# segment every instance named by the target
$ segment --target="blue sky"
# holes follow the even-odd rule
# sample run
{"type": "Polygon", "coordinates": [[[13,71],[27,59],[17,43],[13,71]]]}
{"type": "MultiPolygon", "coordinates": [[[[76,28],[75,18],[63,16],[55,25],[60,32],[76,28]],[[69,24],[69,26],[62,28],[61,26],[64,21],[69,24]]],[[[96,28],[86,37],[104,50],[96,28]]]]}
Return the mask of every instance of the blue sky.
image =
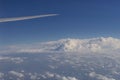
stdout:
{"type": "Polygon", "coordinates": [[[12,22],[0,23],[0,45],[17,44],[26,43],[46,41],[53,40],[57,40],[63,38],[84,38],[99,37],[103,36],[104,37],[108,37],[110,36],[120,38],[120,4],[119,6],[120,1],[118,0],[0,0],[0,18],[17,17],[28,16],[44,14],[50,14],[54,13],[57,14],[61,14],[58,16],[48,17],[35,19],[29,20],[20,21],[12,22]]]}

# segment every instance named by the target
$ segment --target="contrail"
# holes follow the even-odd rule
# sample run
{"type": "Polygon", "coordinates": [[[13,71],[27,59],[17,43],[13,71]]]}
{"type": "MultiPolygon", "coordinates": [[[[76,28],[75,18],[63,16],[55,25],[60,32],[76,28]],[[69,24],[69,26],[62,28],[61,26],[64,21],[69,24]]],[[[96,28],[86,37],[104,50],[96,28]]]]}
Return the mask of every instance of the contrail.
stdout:
{"type": "Polygon", "coordinates": [[[46,15],[41,15],[29,16],[20,17],[8,18],[0,18],[0,21],[1,23],[4,22],[17,21],[26,20],[38,18],[47,17],[52,16],[56,16],[60,14],[44,14],[46,15]]]}

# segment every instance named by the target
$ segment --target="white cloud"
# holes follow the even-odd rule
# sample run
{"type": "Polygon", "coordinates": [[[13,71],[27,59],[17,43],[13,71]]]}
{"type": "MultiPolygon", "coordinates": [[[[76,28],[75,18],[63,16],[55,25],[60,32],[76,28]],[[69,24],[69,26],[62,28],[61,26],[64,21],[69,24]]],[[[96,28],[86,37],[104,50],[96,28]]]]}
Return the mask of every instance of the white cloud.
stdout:
{"type": "Polygon", "coordinates": [[[31,75],[30,78],[32,80],[36,80],[37,79],[37,75],[31,75]]]}
{"type": "Polygon", "coordinates": [[[13,74],[12,75],[20,78],[24,77],[24,74],[23,74],[19,72],[13,71],[9,71],[9,74],[13,74]]]}
{"type": "Polygon", "coordinates": [[[0,61],[9,61],[13,62],[17,64],[19,64],[23,62],[25,62],[23,61],[27,58],[26,57],[20,58],[22,57],[8,57],[0,56],[0,61]]]}
{"type": "Polygon", "coordinates": [[[3,78],[4,74],[5,73],[0,72],[0,78],[3,78]]]}
{"type": "Polygon", "coordinates": [[[64,76],[54,73],[46,72],[46,73],[42,75],[41,74],[42,78],[47,79],[52,79],[53,78],[57,80],[79,80],[75,77],[68,76],[64,76]]]}
{"type": "Polygon", "coordinates": [[[114,53],[112,52],[116,53],[120,51],[120,39],[113,38],[111,37],[105,38],[101,37],[101,38],[83,39],[64,39],[56,41],[53,41],[41,43],[36,44],[38,43],[33,44],[13,45],[7,46],[3,48],[2,46],[0,49],[0,53],[23,53],[21,52],[25,53],[23,52],[28,53],[33,53],[48,52],[73,52],[88,53],[92,52],[93,53],[114,53]]]}
{"type": "Polygon", "coordinates": [[[69,77],[57,75],[56,78],[58,80],[79,80],[77,78],[68,76],[69,77]]]}
{"type": "Polygon", "coordinates": [[[25,20],[38,18],[46,17],[53,16],[57,16],[59,14],[44,14],[46,15],[41,15],[29,16],[20,17],[8,18],[0,18],[0,22],[5,22],[16,21],[25,20]]]}
{"type": "Polygon", "coordinates": [[[46,72],[46,76],[49,78],[51,78],[55,76],[55,74],[48,72],[46,72]]]}
{"type": "Polygon", "coordinates": [[[98,80],[117,80],[113,78],[109,78],[103,75],[95,73],[96,72],[91,72],[89,75],[90,77],[95,78],[98,80]]]}

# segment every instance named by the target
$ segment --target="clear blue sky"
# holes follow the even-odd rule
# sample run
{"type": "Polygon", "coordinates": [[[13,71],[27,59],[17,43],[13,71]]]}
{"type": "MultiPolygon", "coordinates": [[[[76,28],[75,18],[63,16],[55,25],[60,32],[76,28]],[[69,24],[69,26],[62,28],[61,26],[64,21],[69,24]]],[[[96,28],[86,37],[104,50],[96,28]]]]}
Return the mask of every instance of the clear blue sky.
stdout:
{"type": "Polygon", "coordinates": [[[2,45],[15,44],[25,43],[38,42],[44,41],[55,40],[63,38],[84,38],[99,37],[103,36],[104,37],[113,36],[111,37],[116,37],[120,38],[120,0],[0,0],[0,18],[10,17],[14,17],[27,16],[44,14],[55,13],[60,14],[59,16],[49,17],[37,19],[28,20],[12,22],[2,23],[0,23],[0,44],[2,45]]]}

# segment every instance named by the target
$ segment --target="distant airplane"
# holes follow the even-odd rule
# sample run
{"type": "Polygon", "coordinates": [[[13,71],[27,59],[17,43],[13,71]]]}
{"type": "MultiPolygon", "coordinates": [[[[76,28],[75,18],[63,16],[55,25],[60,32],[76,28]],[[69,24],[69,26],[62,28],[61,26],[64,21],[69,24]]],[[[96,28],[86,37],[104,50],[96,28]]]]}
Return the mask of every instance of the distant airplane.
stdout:
{"type": "Polygon", "coordinates": [[[6,18],[0,18],[0,23],[7,22],[17,21],[26,20],[38,18],[48,17],[52,16],[56,16],[60,14],[45,14],[43,15],[38,15],[30,16],[18,17],[6,18]]]}

